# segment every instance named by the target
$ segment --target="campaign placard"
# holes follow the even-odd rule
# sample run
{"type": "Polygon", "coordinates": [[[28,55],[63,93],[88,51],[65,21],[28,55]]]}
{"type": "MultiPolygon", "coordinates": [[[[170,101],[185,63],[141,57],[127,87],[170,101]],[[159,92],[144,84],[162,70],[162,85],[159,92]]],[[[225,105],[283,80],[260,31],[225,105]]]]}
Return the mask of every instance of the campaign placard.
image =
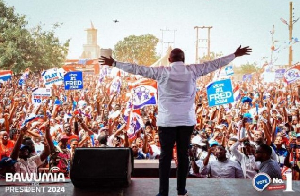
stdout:
{"type": "Polygon", "coordinates": [[[64,82],[65,90],[84,89],[83,88],[83,79],[82,72],[77,71],[75,72],[69,72],[64,75],[64,82]]]}
{"type": "Polygon", "coordinates": [[[290,84],[300,79],[300,65],[297,65],[285,71],[284,76],[284,81],[288,84],[290,84]]]}
{"type": "Polygon", "coordinates": [[[244,76],[243,74],[242,81],[246,82],[250,82],[252,79],[252,74],[245,74],[244,76]]]}
{"type": "Polygon", "coordinates": [[[277,69],[275,72],[275,79],[282,79],[284,77],[285,69],[277,69]]]}
{"type": "Polygon", "coordinates": [[[52,68],[50,69],[49,69],[45,71],[43,71],[42,75],[44,82],[45,86],[50,87],[54,84],[57,85],[62,85],[64,79],[63,76],[63,71],[64,73],[63,69],[59,68],[61,69],[56,68],[52,68]]]}
{"type": "Polygon", "coordinates": [[[224,80],[216,81],[207,86],[207,90],[208,102],[210,107],[217,105],[221,105],[234,102],[234,98],[231,81],[230,79],[226,79],[224,80]]]}
{"type": "Polygon", "coordinates": [[[234,74],[233,67],[232,65],[229,65],[225,67],[225,71],[227,76],[230,76],[234,74]]]}
{"type": "Polygon", "coordinates": [[[52,95],[52,92],[50,88],[37,88],[32,91],[32,100],[33,104],[40,104],[45,100],[49,99],[52,95]]]}

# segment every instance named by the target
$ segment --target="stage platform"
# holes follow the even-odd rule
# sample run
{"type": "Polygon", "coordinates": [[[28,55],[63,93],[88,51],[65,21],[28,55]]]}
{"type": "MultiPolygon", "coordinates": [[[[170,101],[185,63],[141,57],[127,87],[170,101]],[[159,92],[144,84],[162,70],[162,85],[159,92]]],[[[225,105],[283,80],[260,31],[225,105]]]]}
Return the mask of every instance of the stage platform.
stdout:
{"type": "MultiPolygon", "coordinates": [[[[59,195],[86,196],[84,195],[93,196],[155,196],[158,192],[158,186],[159,180],[156,178],[133,178],[130,186],[126,188],[98,189],[76,189],[70,181],[63,183],[44,184],[40,184],[40,187],[44,187],[44,193],[17,193],[7,192],[8,187],[21,187],[13,184],[7,184],[4,180],[0,181],[0,196],[21,195],[35,196],[40,195],[59,195]],[[65,191],[64,193],[51,193],[47,191],[51,187],[64,187],[65,191]]],[[[223,196],[252,196],[261,195],[268,196],[291,195],[300,196],[300,181],[293,181],[293,190],[296,192],[283,192],[283,190],[275,190],[271,191],[265,190],[263,192],[259,192],[254,189],[252,185],[252,181],[247,179],[219,179],[189,178],[187,181],[187,189],[189,193],[189,196],[216,196],[214,195],[223,196]]],[[[170,196],[177,196],[176,187],[176,179],[171,177],[170,182],[170,196]]]]}

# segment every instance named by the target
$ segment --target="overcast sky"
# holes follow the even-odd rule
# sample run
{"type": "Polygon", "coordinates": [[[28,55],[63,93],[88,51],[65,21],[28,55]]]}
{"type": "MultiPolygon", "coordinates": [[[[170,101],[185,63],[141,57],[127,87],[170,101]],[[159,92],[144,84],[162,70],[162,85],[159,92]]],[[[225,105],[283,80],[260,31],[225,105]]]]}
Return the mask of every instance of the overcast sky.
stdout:
{"type": "MultiPolygon", "coordinates": [[[[233,64],[237,65],[248,62],[252,63],[255,62],[259,65],[263,63],[264,56],[270,61],[272,41],[272,37],[270,32],[275,24],[274,40],[277,40],[275,48],[279,48],[274,54],[275,64],[288,64],[288,48],[284,49],[289,39],[289,35],[288,26],[279,19],[282,18],[289,22],[289,0],[175,0],[57,0],[4,0],[8,6],[14,6],[17,13],[26,15],[30,28],[40,23],[44,24],[44,29],[50,29],[51,25],[57,22],[63,22],[62,27],[58,30],[56,35],[63,41],[70,38],[71,39],[68,58],[79,58],[82,52],[82,46],[86,41],[86,34],[85,29],[90,27],[90,21],[92,21],[96,29],[98,29],[98,45],[102,48],[114,48],[114,45],[125,37],[131,35],[152,34],[162,40],[162,29],[171,31],[164,31],[163,46],[160,42],[157,47],[158,54],[165,51],[168,45],[180,48],[184,50],[186,54],[186,63],[195,63],[195,51],[196,31],[193,26],[214,26],[211,30],[211,51],[217,52],[221,52],[225,55],[232,53],[240,45],[245,46],[250,45],[253,49],[253,53],[249,56],[240,58],[233,61],[233,64]],[[115,18],[121,22],[114,23],[115,18]]],[[[300,43],[293,44],[294,56],[293,63],[300,62],[300,43]]],[[[300,0],[293,0],[294,14],[294,19],[300,18],[300,0]]],[[[300,39],[300,20],[294,26],[293,37],[300,39]]],[[[200,58],[206,50],[207,42],[200,42],[200,58]]],[[[207,30],[199,30],[199,39],[207,39],[207,30]]]]}

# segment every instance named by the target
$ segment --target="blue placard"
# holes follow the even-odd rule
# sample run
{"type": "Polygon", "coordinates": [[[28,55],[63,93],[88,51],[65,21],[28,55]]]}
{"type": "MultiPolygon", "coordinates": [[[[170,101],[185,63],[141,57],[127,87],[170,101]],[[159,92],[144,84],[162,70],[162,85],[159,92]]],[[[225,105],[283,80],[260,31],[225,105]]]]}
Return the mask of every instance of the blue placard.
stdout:
{"type": "Polygon", "coordinates": [[[207,90],[208,102],[210,107],[217,105],[221,105],[234,102],[234,98],[231,81],[230,79],[224,79],[226,80],[222,80],[214,82],[207,86],[207,90]]]}
{"type": "Polygon", "coordinates": [[[232,65],[229,65],[225,67],[225,71],[227,76],[230,76],[234,74],[233,67],[232,65]]]}
{"type": "Polygon", "coordinates": [[[244,76],[243,74],[242,81],[246,82],[250,82],[252,79],[252,74],[245,74],[244,76]]]}
{"type": "Polygon", "coordinates": [[[277,69],[275,72],[275,79],[282,79],[284,77],[285,69],[277,69]]]}
{"type": "Polygon", "coordinates": [[[77,71],[75,72],[68,72],[68,73],[64,75],[64,82],[65,90],[82,89],[83,89],[83,81],[82,72],[77,71]]]}
{"type": "Polygon", "coordinates": [[[25,80],[23,79],[19,79],[18,85],[20,86],[25,85],[25,80]]]}

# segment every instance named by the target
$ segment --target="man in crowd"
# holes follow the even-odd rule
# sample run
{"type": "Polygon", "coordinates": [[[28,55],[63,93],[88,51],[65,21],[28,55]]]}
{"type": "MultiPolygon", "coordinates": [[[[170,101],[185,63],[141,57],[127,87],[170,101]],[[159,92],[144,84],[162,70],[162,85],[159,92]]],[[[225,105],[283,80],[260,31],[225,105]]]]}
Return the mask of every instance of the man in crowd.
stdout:
{"type": "Polygon", "coordinates": [[[215,152],[217,160],[218,161],[213,161],[209,163],[209,159],[212,152],[212,148],[209,149],[207,157],[204,159],[203,163],[204,167],[202,169],[201,174],[204,175],[208,175],[212,178],[244,178],[243,172],[241,167],[239,163],[238,162],[229,160],[226,156],[226,150],[222,145],[221,147],[220,145],[216,147],[215,152]]]}
{"type": "Polygon", "coordinates": [[[267,174],[272,178],[277,178],[282,179],[281,171],[279,166],[277,162],[271,159],[272,149],[269,145],[265,144],[261,144],[255,152],[255,160],[261,162],[259,169],[259,172],[262,172],[267,174]]]}
{"type": "MultiPolygon", "coordinates": [[[[44,149],[42,153],[40,155],[30,156],[30,147],[21,143],[27,129],[25,125],[21,130],[20,134],[14,147],[13,151],[10,156],[12,160],[17,161],[14,165],[15,169],[15,172],[18,173],[25,175],[26,173],[31,174],[35,173],[36,174],[38,173],[37,168],[41,165],[42,165],[50,153],[50,151],[49,147],[47,143],[44,143],[44,149]]],[[[46,137],[50,137],[50,131],[49,129],[45,132],[46,137]]]]}

